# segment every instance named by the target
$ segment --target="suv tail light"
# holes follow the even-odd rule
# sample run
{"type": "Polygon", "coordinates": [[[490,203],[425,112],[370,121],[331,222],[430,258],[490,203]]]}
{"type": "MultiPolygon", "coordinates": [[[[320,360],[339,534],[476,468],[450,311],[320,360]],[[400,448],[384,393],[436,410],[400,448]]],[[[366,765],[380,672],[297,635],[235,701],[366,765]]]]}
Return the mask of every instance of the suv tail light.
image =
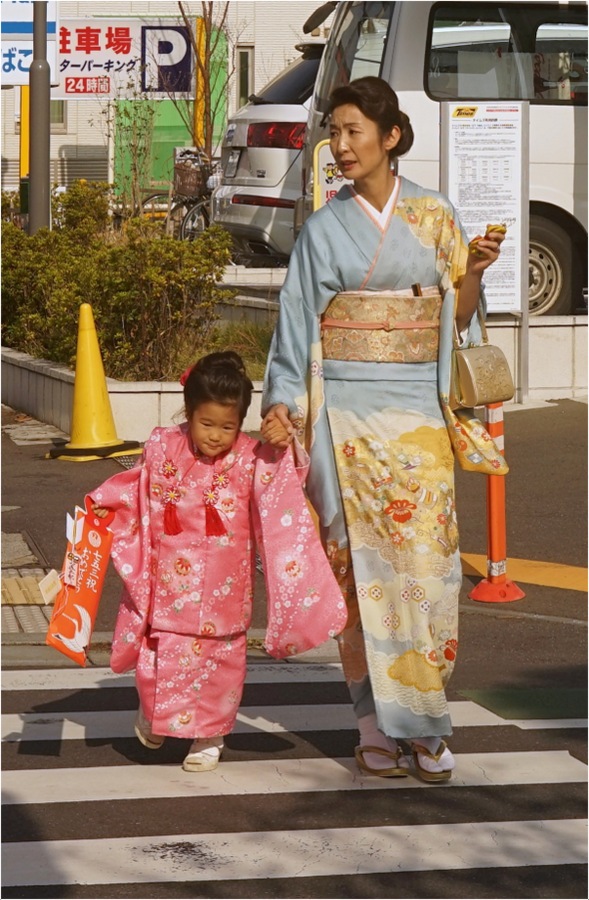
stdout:
{"type": "Polygon", "coordinates": [[[247,141],[247,147],[266,147],[298,150],[302,148],[306,128],[305,123],[291,123],[280,122],[276,123],[258,123],[248,126],[247,141]]]}
{"type": "Polygon", "coordinates": [[[231,204],[252,205],[266,207],[272,207],[290,209],[294,209],[295,205],[295,201],[289,199],[255,195],[247,194],[236,194],[232,197],[231,204]]]}

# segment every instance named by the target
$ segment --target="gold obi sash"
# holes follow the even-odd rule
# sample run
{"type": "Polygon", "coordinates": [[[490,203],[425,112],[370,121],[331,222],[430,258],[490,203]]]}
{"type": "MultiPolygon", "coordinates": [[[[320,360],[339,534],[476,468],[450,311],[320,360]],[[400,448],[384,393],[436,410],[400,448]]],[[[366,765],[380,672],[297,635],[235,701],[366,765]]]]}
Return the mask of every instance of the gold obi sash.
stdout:
{"type": "Polygon", "coordinates": [[[343,292],[336,295],[327,308],[321,320],[323,358],[333,360],[391,362],[405,363],[418,362],[433,362],[437,360],[439,341],[439,324],[442,300],[438,286],[422,288],[415,284],[411,290],[374,292],[370,291],[343,292]]]}

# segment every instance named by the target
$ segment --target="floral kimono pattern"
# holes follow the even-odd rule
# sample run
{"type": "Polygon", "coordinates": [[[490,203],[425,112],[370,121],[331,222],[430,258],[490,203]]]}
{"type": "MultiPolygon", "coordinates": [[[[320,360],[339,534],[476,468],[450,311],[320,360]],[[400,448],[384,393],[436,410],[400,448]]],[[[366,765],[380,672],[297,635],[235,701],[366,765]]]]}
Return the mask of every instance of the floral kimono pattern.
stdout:
{"type": "Polygon", "coordinates": [[[296,468],[292,452],[280,452],[241,433],[231,451],[213,459],[194,454],[187,424],[179,427],[155,429],[146,444],[139,466],[114,476],[91,493],[93,501],[116,510],[112,559],[125,587],[116,625],[110,666],[119,673],[134,668],[141,703],[155,733],[191,737],[204,737],[231,732],[241,697],[245,674],[246,632],[251,620],[256,539],[263,559],[268,597],[267,651],[278,658],[307,650],[342,631],[346,620],[345,605],[318,538],[301,486],[309,461],[300,447],[296,468]]]}
{"type": "MultiPolygon", "coordinates": [[[[466,267],[467,245],[454,209],[446,198],[401,178],[397,202],[384,228],[368,215],[348,186],[309,219],[296,244],[280,299],[280,312],[267,366],[263,412],[275,403],[286,403],[312,458],[306,487],[320,519],[323,542],[347,602],[348,624],[340,639],[341,660],[358,717],[376,711],[380,729],[392,737],[412,738],[452,733],[444,689],[456,659],[458,606],[461,574],[454,495],[454,455],[449,433],[452,427],[464,442],[463,452],[474,469],[479,458],[503,459],[479,421],[474,445],[448,406],[452,334],[459,284],[466,267]],[[350,319],[348,328],[361,320],[378,318],[369,296],[390,292],[408,292],[416,283],[442,298],[438,309],[419,298],[398,300],[399,315],[414,318],[415,331],[424,334],[421,347],[389,347],[387,362],[359,358],[348,350],[370,345],[360,336],[341,358],[321,337],[322,322],[338,326],[332,315],[350,319]]],[[[480,326],[475,315],[469,325],[468,342],[481,343],[480,326]]],[[[372,342],[380,353],[384,341],[372,342]]]]}

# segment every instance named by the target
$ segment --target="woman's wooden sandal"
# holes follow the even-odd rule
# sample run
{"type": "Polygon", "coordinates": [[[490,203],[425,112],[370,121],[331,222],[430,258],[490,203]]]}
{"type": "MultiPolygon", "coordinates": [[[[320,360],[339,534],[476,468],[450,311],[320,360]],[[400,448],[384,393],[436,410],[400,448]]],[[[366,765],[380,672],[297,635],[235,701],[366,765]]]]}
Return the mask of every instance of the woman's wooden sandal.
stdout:
{"type": "Polygon", "coordinates": [[[400,749],[394,752],[375,746],[357,746],[355,749],[355,756],[356,762],[360,770],[369,774],[376,775],[382,777],[403,777],[407,776],[409,772],[408,768],[399,766],[399,759],[404,756],[400,749]],[[393,761],[395,765],[391,767],[387,768],[376,769],[369,766],[364,759],[364,753],[373,753],[393,761]]]}
{"type": "Polygon", "coordinates": [[[415,767],[420,777],[427,782],[440,782],[449,780],[452,776],[453,769],[448,769],[437,772],[432,772],[422,767],[419,760],[419,755],[429,758],[438,763],[445,750],[447,749],[447,744],[442,740],[439,745],[437,753],[434,754],[421,745],[413,743],[411,748],[415,767]]]}

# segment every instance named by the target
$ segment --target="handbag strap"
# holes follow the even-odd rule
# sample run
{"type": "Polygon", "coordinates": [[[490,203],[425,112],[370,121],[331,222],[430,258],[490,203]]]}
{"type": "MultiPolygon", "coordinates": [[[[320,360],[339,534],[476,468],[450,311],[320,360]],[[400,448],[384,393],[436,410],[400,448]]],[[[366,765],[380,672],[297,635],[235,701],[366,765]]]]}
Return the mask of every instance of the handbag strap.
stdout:
{"type": "MultiPolygon", "coordinates": [[[[488,344],[489,342],[488,335],[480,301],[479,302],[477,308],[478,317],[480,324],[483,344],[488,344]]],[[[455,350],[460,348],[461,341],[457,326],[456,320],[454,317],[454,333],[453,337],[455,350]]]]}

